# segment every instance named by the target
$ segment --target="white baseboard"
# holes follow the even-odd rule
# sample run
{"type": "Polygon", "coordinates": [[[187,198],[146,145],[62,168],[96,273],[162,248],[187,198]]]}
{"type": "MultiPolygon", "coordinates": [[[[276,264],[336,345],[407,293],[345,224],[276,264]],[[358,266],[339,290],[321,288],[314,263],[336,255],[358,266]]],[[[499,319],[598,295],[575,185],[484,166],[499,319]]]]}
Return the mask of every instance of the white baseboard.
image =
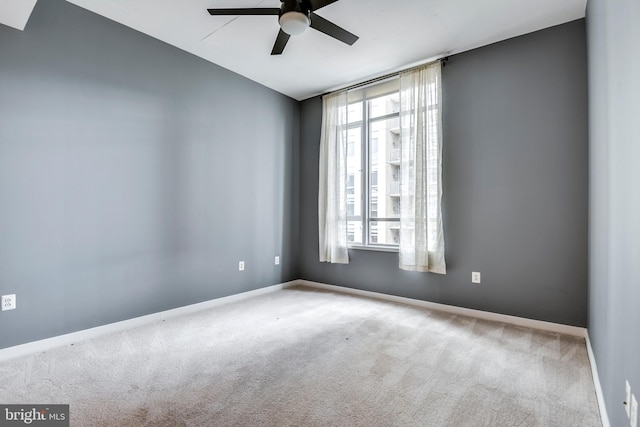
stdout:
{"type": "Polygon", "coordinates": [[[0,349],[0,361],[28,355],[65,345],[69,345],[81,341],[175,317],[246,299],[299,285],[342,293],[367,297],[436,310],[461,315],[538,329],[586,338],[585,339],[603,427],[610,427],[602,390],[599,378],[595,359],[586,328],[572,326],[465,308],[379,293],[338,286],[304,280],[295,280],[284,283],[190,305],[75,332],[11,347],[0,349]]]}
{"type": "Polygon", "coordinates": [[[603,427],[610,427],[610,422],[608,416],[604,399],[604,395],[599,378],[595,357],[590,341],[588,332],[585,337],[588,355],[592,372],[592,375],[595,388],[596,394],[597,399],[603,427]]]}
{"type": "Polygon", "coordinates": [[[221,305],[243,300],[252,297],[269,293],[295,285],[297,281],[293,281],[228,296],[147,315],[62,335],[11,347],[0,349],[0,361],[45,351],[52,348],[71,344],[112,333],[129,329],[186,314],[193,313],[221,305]]]}
{"type": "Polygon", "coordinates": [[[572,326],[502,314],[460,307],[414,299],[338,286],[303,280],[289,282],[288,287],[299,285],[338,292],[362,296],[431,309],[470,317],[512,324],[515,325],[580,337],[587,337],[587,332],[586,328],[572,326]]]}
{"type": "Polygon", "coordinates": [[[298,285],[362,296],[441,311],[460,315],[501,322],[575,336],[587,337],[587,330],[583,328],[495,313],[453,306],[374,292],[303,280],[296,280],[288,282],[233,295],[130,319],[71,333],[11,347],[0,349],[0,361],[44,351],[54,347],[65,345],[140,326],[186,314],[193,313],[220,305],[234,302],[298,285]]]}

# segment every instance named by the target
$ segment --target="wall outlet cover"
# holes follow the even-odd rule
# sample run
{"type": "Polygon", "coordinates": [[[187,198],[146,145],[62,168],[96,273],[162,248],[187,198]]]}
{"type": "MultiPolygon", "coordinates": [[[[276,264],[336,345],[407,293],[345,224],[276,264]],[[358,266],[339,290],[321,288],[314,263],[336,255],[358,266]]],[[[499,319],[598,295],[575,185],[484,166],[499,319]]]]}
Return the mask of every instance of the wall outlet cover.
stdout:
{"type": "Polygon", "coordinates": [[[275,256],[275,265],[279,265],[280,263],[280,258],[279,256],[275,256]]]}
{"type": "Polygon", "coordinates": [[[472,283],[481,283],[481,273],[479,272],[472,272],[472,283]]]}
{"type": "Polygon", "coordinates": [[[238,270],[240,271],[244,271],[245,267],[245,265],[244,261],[240,261],[238,265],[238,270]]]}
{"type": "Polygon", "coordinates": [[[1,302],[1,311],[11,310],[16,309],[16,294],[11,294],[7,295],[3,295],[0,300],[1,302]]]}

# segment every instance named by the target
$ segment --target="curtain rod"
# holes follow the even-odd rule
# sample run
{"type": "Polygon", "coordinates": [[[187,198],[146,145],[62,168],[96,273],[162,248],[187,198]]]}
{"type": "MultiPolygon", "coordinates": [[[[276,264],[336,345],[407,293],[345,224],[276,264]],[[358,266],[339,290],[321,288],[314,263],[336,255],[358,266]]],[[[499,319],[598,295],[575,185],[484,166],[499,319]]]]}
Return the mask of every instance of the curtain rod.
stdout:
{"type": "MultiPolygon", "coordinates": [[[[358,83],[348,86],[344,88],[321,94],[320,97],[321,98],[331,93],[344,90],[348,91],[366,86],[399,76],[401,73],[415,69],[427,64],[425,63],[404,70],[398,71],[374,78],[358,83]]],[[[444,68],[450,57],[447,56],[435,60],[430,62],[440,61],[444,68]]]]}

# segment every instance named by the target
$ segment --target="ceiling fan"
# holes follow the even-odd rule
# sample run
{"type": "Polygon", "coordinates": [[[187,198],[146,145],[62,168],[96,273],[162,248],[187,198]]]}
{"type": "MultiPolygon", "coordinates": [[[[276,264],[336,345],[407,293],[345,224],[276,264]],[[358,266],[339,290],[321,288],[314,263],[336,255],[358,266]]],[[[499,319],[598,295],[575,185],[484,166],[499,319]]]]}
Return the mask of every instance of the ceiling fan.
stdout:
{"type": "Polygon", "coordinates": [[[317,10],[339,0],[281,0],[281,8],[237,8],[215,9],[207,9],[210,15],[277,15],[280,26],[281,27],[272,50],[271,55],[281,55],[291,35],[295,35],[303,33],[309,26],[314,29],[332,37],[349,45],[353,45],[358,39],[358,37],[342,28],[314,13],[317,10]]]}

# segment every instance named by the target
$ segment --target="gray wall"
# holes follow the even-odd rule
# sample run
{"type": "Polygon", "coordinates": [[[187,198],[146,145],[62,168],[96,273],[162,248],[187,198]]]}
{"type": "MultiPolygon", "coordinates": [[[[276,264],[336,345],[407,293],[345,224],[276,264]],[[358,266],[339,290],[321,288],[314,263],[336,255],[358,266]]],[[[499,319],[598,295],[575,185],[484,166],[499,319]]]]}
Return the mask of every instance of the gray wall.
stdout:
{"type": "Polygon", "coordinates": [[[349,265],[322,264],[318,260],[317,213],[318,159],[321,118],[321,99],[315,98],[304,101],[301,108],[300,212],[301,240],[300,276],[310,280],[466,307],[585,327],[587,320],[587,237],[588,187],[587,91],[585,21],[580,20],[454,56],[443,69],[444,137],[443,172],[447,275],[399,271],[397,253],[351,250],[349,265]],[[482,285],[471,284],[471,271],[482,272],[482,285]]]}
{"type": "Polygon", "coordinates": [[[578,21],[451,57],[443,75],[445,103],[444,200],[448,271],[446,276],[399,271],[396,254],[351,250],[351,264],[342,266],[318,263],[317,234],[317,186],[321,104],[318,98],[299,103],[198,58],[60,0],[39,1],[25,32],[0,27],[0,294],[17,293],[19,310],[0,313],[0,348],[44,338],[299,278],[491,311],[582,326],[586,325],[587,225],[586,62],[584,21],[578,21]],[[471,285],[470,271],[482,271],[483,284],[471,285]],[[248,263],[244,274],[237,271],[238,260],[248,263]],[[281,255],[282,266],[273,266],[274,255],[281,255]]]}
{"type": "Polygon", "coordinates": [[[640,103],[640,26],[640,3],[636,0],[622,0],[615,2],[604,0],[589,0],[587,14],[589,73],[590,197],[590,264],[589,333],[595,355],[608,413],[612,426],[629,426],[629,421],[624,410],[625,380],[629,380],[636,398],[640,400],[640,180],[640,103]]]}
{"type": "Polygon", "coordinates": [[[0,294],[17,293],[18,310],[0,313],[0,348],[292,280],[297,277],[297,247],[299,104],[293,100],[175,48],[61,0],[39,1],[24,33],[0,25],[0,294]],[[237,261],[246,260],[246,271],[239,274],[237,261]],[[274,255],[281,255],[281,266],[274,266],[274,255]]]}

